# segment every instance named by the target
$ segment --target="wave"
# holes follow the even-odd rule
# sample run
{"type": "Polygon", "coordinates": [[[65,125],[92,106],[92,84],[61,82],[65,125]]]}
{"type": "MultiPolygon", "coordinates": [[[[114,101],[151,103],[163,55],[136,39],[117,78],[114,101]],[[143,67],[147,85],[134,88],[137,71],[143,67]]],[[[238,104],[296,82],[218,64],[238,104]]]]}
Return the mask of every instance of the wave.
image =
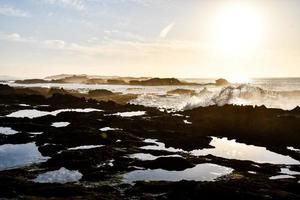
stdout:
{"type": "Polygon", "coordinates": [[[207,106],[214,105],[222,106],[227,104],[242,105],[248,105],[259,106],[264,105],[269,108],[279,108],[287,110],[290,110],[300,105],[300,90],[290,91],[276,91],[266,90],[259,87],[248,84],[244,84],[240,85],[234,86],[233,85],[218,89],[214,88],[205,88],[201,90],[197,93],[193,95],[182,95],[178,94],[172,95],[167,95],[145,94],[141,95],[136,99],[131,101],[132,104],[136,104],[153,107],[157,107],[161,109],[171,110],[187,110],[192,109],[198,107],[203,107],[207,106]]]}

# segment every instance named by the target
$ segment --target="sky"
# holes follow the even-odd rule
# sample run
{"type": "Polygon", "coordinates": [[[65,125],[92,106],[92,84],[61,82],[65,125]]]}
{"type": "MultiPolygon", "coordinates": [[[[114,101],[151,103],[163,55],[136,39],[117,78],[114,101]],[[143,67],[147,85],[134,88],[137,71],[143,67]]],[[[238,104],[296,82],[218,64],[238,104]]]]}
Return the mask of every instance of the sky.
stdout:
{"type": "Polygon", "coordinates": [[[0,75],[5,75],[28,78],[34,78],[63,73],[76,74],[135,76],[170,77],[189,78],[210,78],[227,77],[231,78],[252,77],[300,77],[300,0],[167,0],[0,0],[0,75]]]}

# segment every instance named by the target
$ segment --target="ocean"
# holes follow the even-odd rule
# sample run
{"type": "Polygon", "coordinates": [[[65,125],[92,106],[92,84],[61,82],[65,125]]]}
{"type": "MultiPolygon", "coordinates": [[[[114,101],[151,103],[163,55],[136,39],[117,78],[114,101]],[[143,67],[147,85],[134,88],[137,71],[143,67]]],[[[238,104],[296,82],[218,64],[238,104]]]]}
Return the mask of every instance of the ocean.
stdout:
{"type": "MultiPolygon", "coordinates": [[[[246,83],[234,83],[228,86],[215,86],[211,85],[207,86],[198,85],[192,86],[141,86],[119,85],[109,85],[65,84],[50,83],[44,84],[17,84],[12,81],[3,82],[15,87],[49,87],[63,88],[69,90],[76,90],[83,93],[96,89],[106,89],[114,92],[118,92],[126,94],[131,93],[140,95],[135,99],[130,101],[131,104],[141,105],[160,108],[159,109],[172,111],[192,109],[197,107],[204,106],[217,105],[221,106],[226,104],[259,106],[263,105],[269,108],[280,108],[286,110],[291,110],[300,105],[300,78],[267,78],[265,79],[253,79],[246,83]],[[182,94],[174,94],[170,95],[166,92],[177,89],[186,89],[193,90],[197,93],[194,95],[182,94]]],[[[187,81],[202,83],[213,83],[215,79],[184,79],[187,81]]]]}

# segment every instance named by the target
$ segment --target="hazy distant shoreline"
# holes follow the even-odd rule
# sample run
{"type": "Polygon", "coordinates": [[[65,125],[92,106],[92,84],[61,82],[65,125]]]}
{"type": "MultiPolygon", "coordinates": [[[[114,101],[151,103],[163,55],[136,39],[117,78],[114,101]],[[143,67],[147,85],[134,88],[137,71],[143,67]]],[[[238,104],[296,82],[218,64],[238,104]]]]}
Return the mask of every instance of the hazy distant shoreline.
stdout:
{"type": "Polygon", "coordinates": [[[28,84],[51,83],[67,83],[90,84],[99,84],[122,85],[133,85],[152,86],[175,85],[229,85],[228,81],[224,79],[218,79],[212,82],[202,83],[198,83],[190,81],[183,80],[175,78],[160,78],[138,77],[139,78],[131,77],[125,77],[107,76],[109,77],[103,76],[98,76],[78,75],[58,75],[54,76],[49,76],[42,79],[32,79],[16,80],[13,82],[20,84],[28,84]]]}

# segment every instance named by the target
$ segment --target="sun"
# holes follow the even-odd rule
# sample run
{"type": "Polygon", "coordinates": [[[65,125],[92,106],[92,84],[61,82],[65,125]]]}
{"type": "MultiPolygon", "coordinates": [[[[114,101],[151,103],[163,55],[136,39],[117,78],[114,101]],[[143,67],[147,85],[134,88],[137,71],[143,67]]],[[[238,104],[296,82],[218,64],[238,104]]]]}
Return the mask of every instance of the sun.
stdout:
{"type": "Polygon", "coordinates": [[[255,8],[248,5],[242,4],[228,4],[218,10],[212,23],[214,40],[214,45],[217,49],[222,51],[226,53],[237,53],[235,54],[243,53],[247,53],[255,48],[259,43],[262,35],[263,27],[263,20],[260,14],[255,8]]]}

